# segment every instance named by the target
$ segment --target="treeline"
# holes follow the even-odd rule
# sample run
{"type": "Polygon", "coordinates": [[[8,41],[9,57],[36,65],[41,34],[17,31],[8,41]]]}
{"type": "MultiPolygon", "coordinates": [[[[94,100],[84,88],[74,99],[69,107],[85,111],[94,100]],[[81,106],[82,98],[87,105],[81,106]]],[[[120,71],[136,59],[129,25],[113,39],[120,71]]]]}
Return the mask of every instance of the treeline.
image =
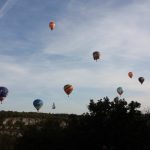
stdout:
{"type": "MultiPolygon", "coordinates": [[[[23,136],[15,139],[16,140],[11,140],[11,138],[8,138],[9,144],[4,145],[1,141],[4,138],[0,138],[0,149],[4,150],[66,150],[75,150],[79,149],[84,150],[142,150],[150,150],[150,115],[141,113],[140,108],[141,104],[135,101],[131,101],[129,104],[125,99],[114,98],[111,102],[108,97],[104,97],[104,98],[97,101],[91,100],[88,106],[89,112],[80,115],[70,114],[72,115],[67,114],[57,117],[47,117],[46,121],[28,127],[23,130],[23,136]],[[1,147],[3,145],[3,149],[1,147]]],[[[8,142],[6,139],[4,143],[8,142]]]]}
{"type": "Polygon", "coordinates": [[[8,118],[22,117],[23,118],[42,118],[57,117],[65,118],[69,115],[67,114],[55,114],[47,113],[43,113],[37,112],[39,113],[35,112],[24,112],[10,111],[6,111],[2,110],[1,112],[0,110],[0,120],[2,120],[8,118]]]}
{"type": "MultiPolygon", "coordinates": [[[[43,122],[48,119],[52,119],[55,118],[60,119],[67,118],[68,114],[55,114],[47,113],[27,112],[21,112],[13,111],[15,112],[11,111],[0,111],[0,125],[4,125],[3,124],[6,118],[7,119],[11,119],[9,120],[13,119],[12,120],[16,118],[25,119],[23,118],[33,119],[37,120],[35,119],[41,120],[41,122],[43,122]]],[[[20,123],[21,125],[21,122],[20,123]]]]}

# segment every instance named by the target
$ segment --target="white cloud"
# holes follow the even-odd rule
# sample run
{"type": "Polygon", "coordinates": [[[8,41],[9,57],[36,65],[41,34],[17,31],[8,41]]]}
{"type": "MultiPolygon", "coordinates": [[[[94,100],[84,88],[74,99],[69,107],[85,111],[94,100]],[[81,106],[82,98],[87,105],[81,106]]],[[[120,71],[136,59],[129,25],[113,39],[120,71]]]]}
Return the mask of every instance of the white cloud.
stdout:
{"type": "Polygon", "coordinates": [[[2,18],[13,6],[15,4],[17,0],[6,0],[5,4],[3,6],[0,10],[0,18],[2,18]]]}
{"type": "MultiPolygon", "coordinates": [[[[29,42],[39,45],[36,51],[29,53],[26,57],[23,55],[18,58],[17,54],[9,57],[5,56],[0,61],[1,68],[0,73],[4,75],[1,79],[1,83],[7,83],[15,94],[12,94],[13,98],[18,100],[23,96],[23,101],[27,101],[35,96],[42,96],[47,99],[49,95],[53,95],[63,105],[59,111],[61,111],[65,108],[63,93],[63,86],[66,84],[72,84],[80,94],[74,94],[73,101],[74,105],[69,106],[68,111],[81,112],[79,109],[79,103],[74,100],[77,98],[83,98],[82,106],[90,101],[84,100],[94,94],[96,94],[95,90],[99,90],[109,95],[117,95],[116,90],[118,86],[123,86],[125,96],[129,99],[137,95],[137,98],[147,99],[149,96],[150,83],[149,72],[149,62],[150,50],[149,38],[150,40],[149,29],[150,22],[149,17],[150,11],[149,9],[150,3],[146,1],[142,3],[138,1],[132,3],[121,7],[112,7],[113,3],[106,3],[102,9],[100,5],[95,6],[88,3],[85,5],[80,5],[80,7],[75,7],[80,4],[73,0],[70,5],[65,8],[67,13],[65,14],[61,14],[57,19],[55,31],[47,31],[49,30],[41,25],[41,28],[37,27],[38,31],[33,30],[31,36],[28,41],[29,42]],[[101,60],[95,62],[92,57],[92,52],[98,49],[101,53],[101,60]],[[146,80],[142,86],[138,81],[138,76],[144,76],[146,80]],[[128,71],[133,71],[135,75],[133,79],[129,79],[127,75],[128,71]],[[90,92],[85,92],[86,89],[91,89],[90,92]],[[33,37],[38,33],[39,37],[33,37]],[[78,88],[83,90],[78,91],[78,88]]],[[[30,51],[30,44],[18,40],[13,46],[18,50],[21,46],[30,51]]],[[[0,16],[4,15],[10,7],[7,3],[13,1],[7,1],[1,10],[0,16]]],[[[30,36],[30,33],[25,34],[30,36]]]]}

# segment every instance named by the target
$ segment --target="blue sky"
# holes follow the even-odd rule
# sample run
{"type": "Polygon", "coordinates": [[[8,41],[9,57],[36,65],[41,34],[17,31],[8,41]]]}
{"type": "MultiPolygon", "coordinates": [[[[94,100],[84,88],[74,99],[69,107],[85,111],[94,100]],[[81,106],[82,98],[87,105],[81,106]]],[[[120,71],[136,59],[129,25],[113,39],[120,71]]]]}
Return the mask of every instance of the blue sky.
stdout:
{"type": "Polygon", "coordinates": [[[106,96],[112,99],[118,96],[116,90],[119,86],[123,86],[124,92],[121,98],[125,98],[128,102],[132,100],[139,101],[142,105],[142,109],[149,108],[150,104],[149,97],[150,99],[150,73],[149,69],[150,59],[150,2],[147,0],[129,0],[125,1],[115,0],[81,0],[22,0],[0,0],[0,74],[0,86],[6,86],[9,90],[9,94],[3,103],[0,107],[1,110],[23,111],[36,111],[32,104],[34,99],[42,99],[44,104],[40,111],[42,112],[67,113],[72,113],[81,114],[88,111],[87,106],[91,98],[97,100],[106,96]],[[73,84],[74,90],[68,98],[63,90],[63,86],[67,84],[73,84]],[[101,55],[101,59],[96,62],[92,56],[93,51],[100,51],[101,55]],[[49,22],[53,20],[56,24],[56,28],[52,31],[48,27],[49,22]],[[138,81],[139,76],[145,77],[145,81],[142,86],[138,81]],[[133,79],[130,79],[127,74],[131,70],[134,74],[133,79]],[[54,101],[56,105],[56,109],[52,111],[51,106],[54,101]]]}

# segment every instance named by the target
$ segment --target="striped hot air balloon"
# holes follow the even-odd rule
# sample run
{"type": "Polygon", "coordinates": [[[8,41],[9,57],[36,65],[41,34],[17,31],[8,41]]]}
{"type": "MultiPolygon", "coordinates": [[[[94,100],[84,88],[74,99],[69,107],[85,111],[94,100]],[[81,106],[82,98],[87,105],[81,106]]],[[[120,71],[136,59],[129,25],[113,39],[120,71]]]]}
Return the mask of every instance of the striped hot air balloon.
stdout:
{"type": "Polygon", "coordinates": [[[69,96],[70,94],[73,90],[73,86],[69,84],[68,84],[64,86],[64,90],[67,95],[69,96]]]}

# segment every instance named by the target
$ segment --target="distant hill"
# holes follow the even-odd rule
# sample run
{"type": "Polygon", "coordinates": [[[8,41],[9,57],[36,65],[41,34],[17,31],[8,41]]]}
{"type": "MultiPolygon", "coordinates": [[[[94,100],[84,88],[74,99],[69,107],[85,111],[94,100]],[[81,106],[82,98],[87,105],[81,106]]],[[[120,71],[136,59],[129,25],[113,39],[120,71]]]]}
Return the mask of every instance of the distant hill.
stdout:
{"type": "Polygon", "coordinates": [[[38,125],[45,123],[45,121],[50,120],[58,120],[60,124],[60,126],[65,127],[67,123],[66,124],[69,114],[53,114],[47,113],[25,112],[1,111],[0,112],[0,135],[4,135],[4,134],[18,137],[22,136],[22,131],[29,126],[38,125]]]}

